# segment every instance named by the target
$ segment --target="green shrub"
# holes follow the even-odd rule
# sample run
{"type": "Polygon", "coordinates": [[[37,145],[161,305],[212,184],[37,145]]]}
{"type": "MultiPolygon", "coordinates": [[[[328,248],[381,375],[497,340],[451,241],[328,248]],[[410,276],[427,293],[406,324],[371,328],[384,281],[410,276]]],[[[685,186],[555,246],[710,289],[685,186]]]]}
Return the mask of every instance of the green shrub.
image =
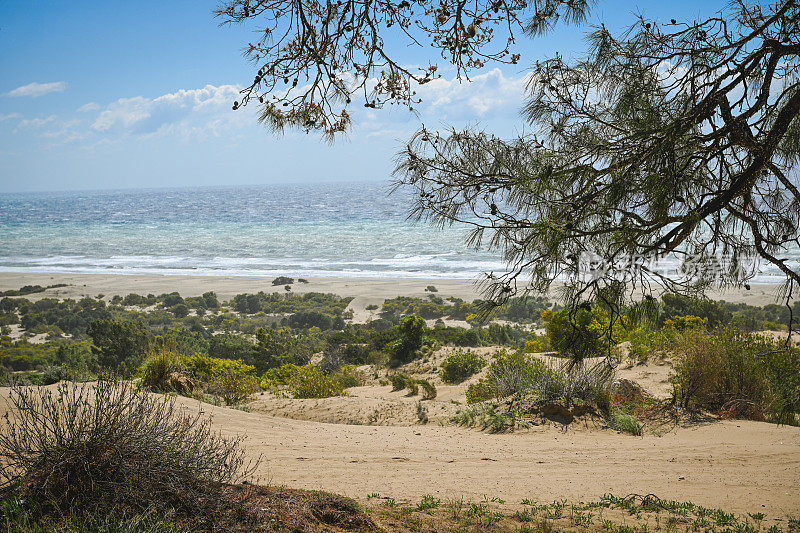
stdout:
{"type": "Polygon", "coordinates": [[[205,392],[218,396],[228,405],[236,405],[260,389],[260,381],[255,375],[255,367],[238,360],[215,358],[199,354],[181,358],[181,362],[186,371],[202,382],[205,392]]]}
{"type": "Polygon", "coordinates": [[[324,374],[319,368],[312,366],[302,366],[290,377],[288,385],[288,389],[294,398],[323,398],[343,395],[344,391],[342,385],[331,376],[324,374]]]}
{"type": "Polygon", "coordinates": [[[662,334],[645,325],[642,325],[627,332],[627,340],[630,343],[628,357],[632,362],[641,362],[646,361],[653,352],[657,349],[661,342],[662,334]]]}
{"type": "Polygon", "coordinates": [[[405,387],[408,391],[408,396],[416,396],[419,392],[419,383],[414,379],[410,378],[405,382],[405,387]]]}
{"type": "Polygon", "coordinates": [[[472,404],[481,402],[492,399],[497,397],[494,388],[490,385],[486,379],[482,379],[477,382],[469,385],[466,392],[467,403],[472,404]]]}
{"type": "Polygon", "coordinates": [[[505,350],[499,350],[494,355],[485,378],[467,388],[467,403],[475,403],[491,399],[501,398],[520,393],[531,395],[534,399],[564,403],[567,407],[576,401],[596,405],[606,411],[609,403],[609,391],[612,375],[608,366],[603,364],[593,367],[575,366],[570,370],[550,368],[540,360],[523,352],[509,352],[505,350]]]}
{"type": "Polygon", "coordinates": [[[418,379],[414,381],[423,389],[422,395],[423,399],[435,399],[437,395],[437,390],[435,386],[429,381],[425,379],[418,379]]]}
{"type": "Polygon", "coordinates": [[[206,392],[221,397],[228,406],[240,404],[242,402],[260,389],[260,382],[256,376],[241,371],[235,368],[229,366],[221,368],[218,372],[214,373],[211,382],[206,385],[206,392]]]}
{"type": "Polygon", "coordinates": [[[185,519],[191,518],[198,528],[209,526],[221,509],[218,487],[222,483],[236,483],[251,474],[256,465],[247,463],[238,440],[227,440],[211,430],[210,421],[200,413],[180,408],[172,398],[152,395],[136,389],[132,384],[101,379],[95,384],[61,384],[56,390],[15,386],[9,397],[10,415],[0,421],[0,487],[4,487],[4,497],[26,502],[32,520],[44,523],[71,515],[88,517],[112,514],[175,514],[185,519]]]}
{"type": "Polygon", "coordinates": [[[174,372],[180,372],[184,370],[184,366],[180,355],[170,350],[163,349],[159,350],[152,350],[148,355],[138,370],[136,376],[141,379],[143,385],[153,391],[163,391],[170,390],[168,383],[169,376],[174,372]]]}
{"type": "Polygon", "coordinates": [[[139,367],[148,349],[152,335],[146,325],[141,322],[123,321],[112,319],[105,319],[92,322],[87,329],[88,335],[92,338],[93,352],[97,357],[98,362],[103,368],[113,370],[124,376],[129,376],[139,367]]]}
{"type": "Polygon", "coordinates": [[[800,348],[788,348],[781,343],[750,335],[731,329],[704,331],[700,329],[688,329],[681,332],[676,332],[665,345],[675,353],[675,375],[672,379],[675,399],[684,407],[707,409],[718,412],[726,416],[765,419],[784,424],[797,424],[797,413],[800,409],[800,348]]]}
{"type": "Polygon", "coordinates": [[[245,375],[251,375],[255,372],[255,367],[247,364],[240,360],[221,358],[214,358],[198,353],[181,359],[185,369],[201,380],[209,383],[224,372],[230,371],[245,375]]]}
{"type": "Polygon", "coordinates": [[[394,373],[388,376],[392,386],[392,392],[397,391],[405,389],[407,383],[410,379],[407,375],[400,373],[394,373]]]}
{"type": "Polygon", "coordinates": [[[504,349],[495,352],[487,373],[487,379],[496,393],[494,397],[502,398],[530,388],[543,374],[547,372],[547,368],[541,360],[521,352],[510,352],[504,349]]]}
{"type": "Polygon", "coordinates": [[[425,320],[413,315],[402,317],[396,329],[397,338],[387,346],[387,350],[391,357],[391,363],[396,366],[411,361],[416,356],[418,351],[422,348],[425,341],[424,335],[426,328],[425,320]]]}
{"type": "Polygon", "coordinates": [[[355,365],[345,365],[332,374],[332,378],[337,382],[338,382],[343,389],[365,385],[366,381],[366,375],[361,371],[359,371],[355,365]]]}
{"type": "Polygon", "coordinates": [[[586,358],[598,356],[608,351],[609,347],[614,344],[611,337],[613,336],[615,341],[622,337],[621,325],[615,328],[614,335],[610,335],[609,328],[609,316],[604,310],[598,307],[593,307],[589,310],[581,307],[575,309],[562,309],[555,312],[547,310],[542,313],[542,318],[545,323],[545,327],[552,349],[577,361],[581,361],[586,358]]]}
{"type": "Polygon", "coordinates": [[[298,372],[301,367],[293,364],[285,364],[285,365],[267,370],[263,375],[261,381],[261,386],[262,390],[271,390],[279,387],[288,385],[292,377],[298,372]]]}
{"type": "Polygon", "coordinates": [[[641,435],[642,433],[643,426],[635,416],[618,412],[614,412],[608,422],[610,427],[616,430],[633,435],[641,435]]]}
{"type": "Polygon", "coordinates": [[[445,383],[456,384],[460,383],[477,373],[486,365],[486,360],[476,353],[466,350],[458,350],[451,355],[447,357],[441,366],[441,375],[442,379],[445,383]]]}
{"type": "Polygon", "coordinates": [[[665,320],[664,325],[665,329],[675,329],[680,331],[688,329],[705,329],[708,325],[708,319],[690,315],[685,316],[676,316],[665,320]]]}

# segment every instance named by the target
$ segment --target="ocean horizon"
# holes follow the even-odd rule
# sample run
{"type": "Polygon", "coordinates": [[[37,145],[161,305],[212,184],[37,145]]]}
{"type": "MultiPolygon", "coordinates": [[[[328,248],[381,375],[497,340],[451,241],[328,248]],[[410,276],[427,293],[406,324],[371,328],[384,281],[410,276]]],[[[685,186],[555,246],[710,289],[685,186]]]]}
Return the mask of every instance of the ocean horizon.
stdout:
{"type": "MultiPolygon", "coordinates": [[[[0,194],[0,272],[258,276],[453,279],[475,279],[485,272],[502,272],[506,269],[498,251],[468,248],[463,242],[468,229],[463,226],[440,228],[407,219],[411,193],[401,190],[390,194],[389,182],[330,182],[320,183],[212,187],[16,193],[0,194]]],[[[764,268],[752,281],[763,283],[781,283],[784,277],[775,268],[764,268]]],[[[800,260],[800,250],[790,250],[791,260],[800,260]]]]}

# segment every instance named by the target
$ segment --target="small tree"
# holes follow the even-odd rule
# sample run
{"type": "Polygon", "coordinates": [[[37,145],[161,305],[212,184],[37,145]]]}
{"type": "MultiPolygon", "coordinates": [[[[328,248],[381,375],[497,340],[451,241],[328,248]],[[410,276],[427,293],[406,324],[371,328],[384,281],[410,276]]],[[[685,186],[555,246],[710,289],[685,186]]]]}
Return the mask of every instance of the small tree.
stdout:
{"type": "Polygon", "coordinates": [[[92,339],[93,344],[92,351],[96,356],[99,365],[104,369],[117,372],[124,376],[129,376],[136,370],[141,363],[148,348],[152,337],[151,333],[143,323],[130,321],[121,321],[114,319],[102,319],[91,323],[87,329],[87,333],[92,339]]]}
{"type": "Polygon", "coordinates": [[[387,348],[395,364],[401,364],[406,363],[412,360],[419,349],[422,348],[424,341],[424,333],[427,328],[424,320],[414,315],[409,315],[400,319],[399,323],[396,327],[397,339],[390,343],[387,348]]]}

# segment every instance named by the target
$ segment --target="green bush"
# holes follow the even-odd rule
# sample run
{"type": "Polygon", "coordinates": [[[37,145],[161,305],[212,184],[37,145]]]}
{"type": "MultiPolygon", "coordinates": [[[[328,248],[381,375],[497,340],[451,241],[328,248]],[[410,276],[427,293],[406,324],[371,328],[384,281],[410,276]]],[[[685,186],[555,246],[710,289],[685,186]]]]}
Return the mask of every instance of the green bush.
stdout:
{"type": "Polygon", "coordinates": [[[797,424],[797,414],[800,410],[800,349],[730,329],[707,331],[699,329],[688,329],[681,332],[675,332],[666,343],[666,347],[675,353],[675,375],[672,379],[675,399],[684,407],[704,409],[719,412],[725,416],[764,419],[784,424],[797,424]]]}
{"type": "Polygon", "coordinates": [[[708,319],[690,315],[685,316],[675,316],[664,321],[664,328],[669,329],[683,330],[690,329],[705,329],[708,325],[708,319]]]}
{"type": "Polygon", "coordinates": [[[182,363],[188,371],[201,381],[210,382],[225,372],[230,371],[245,375],[251,375],[255,372],[255,367],[247,364],[240,360],[227,359],[223,358],[214,358],[198,353],[191,356],[182,358],[182,363]]]}
{"type": "Polygon", "coordinates": [[[642,433],[643,426],[635,416],[618,412],[613,413],[608,422],[610,427],[616,430],[633,435],[641,435],[642,433]]]}
{"type": "Polygon", "coordinates": [[[441,375],[443,382],[451,384],[457,384],[461,383],[473,375],[481,371],[486,364],[486,360],[476,353],[466,350],[457,350],[451,355],[447,357],[441,366],[441,375]]]}
{"type": "Polygon", "coordinates": [[[469,385],[466,391],[467,404],[472,404],[481,402],[496,398],[497,395],[494,389],[486,379],[482,379],[477,382],[469,385]]]}
{"type": "Polygon", "coordinates": [[[423,388],[423,395],[425,399],[432,399],[436,397],[437,393],[435,386],[427,380],[423,379],[415,379],[403,373],[395,373],[389,376],[389,379],[392,385],[392,391],[408,390],[408,396],[414,396],[418,394],[420,386],[423,388]]]}
{"type": "Polygon", "coordinates": [[[285,364],[285,365],[267,370],[263,375],[261,379],[261,386],[262,390],[273,390],[279,387],[288,385],[292,377],[298,372],[301,367],[293,364],[285,364]]]}
{"type": "Polygon", "coordinates": [[[540,360],[523,352],[509,352],[505,350],[500,350],[494,354],[485,378],[467,388],[467,402],[472,403],[505,397],[520,393],[527,394],[538,400],[563,403],[568,408],[573,402],[591,403],[606,411],[609,404],[609,391],[612,375],[608,366],[603,363],[594,367],[576,366],[569,370],[548,367],[540,360]]]}
{"type": "Polygon", "coordinates": [[[423,319],[413,315],[402,317],[396,329],[397,338],[387,346],[387,350],[391,357],[391,363],[396,366],[411,361],[416,356],[418,351],[422,348],[425,341],[425,336],[426,324],[423,319]]]}
{"type": "Polygon", "coordinates": [[[540,360],[522,352],[511,352],[504,349],[494,352],[487,374],[487,379],[494,390],[495,397],[502,398],[531,388],[547,371],[545,364],[540,360]]]}
{"type": "Polygon", "coordinates": [[[323,398],[343,395],[344,391],[342,386],[332,375],[327,375],[315,366],[304,366],[299,368],[289,379],[288,390],[294,398],[323,398]]]}
{"type": "Polygon", "coordinates": [[[211,382],[206,385],[206,392],[221,397],[227,406],[236,405],[241,403],[255,393],[260,390],[260,382],[257,377],[249,373],[243,372],[235,368],[229,366],[224,367],[214,374],[211,382]]]}
{"type": "Polygon", "coordinates": [[[604,310],[598,307],[594,307],[589,310],[580,307],[574,310],[564,309],[555,312],[547,310],[542,313],[542,318],[545,323],[545,327],[552,349],[577,361],[596,356],[606,353],[613,344],[622,337],[621,324],[616,327],[613,336],[609,330],[609,316],[604,310]]]}
{"type": "Polygon", "coordinates": [[[418,379],[414,381],[423,389],[422,395],[423,399],[435,399],[437,395],[437,390],[435,386],[429,381],[425,379],[418,379]]]}
{"type": "Polygon", "coordinates": [[[91,323],[87,330],[88,335],[92,338],[93,350],[101,367],[115,371],[124,376],[129,376],[139,367],[149,347],[152,336],[146,325],[138,321],[122,321],[114,319],[103,319],[91,323]]]}
{"type": "Polygon", "coordinates": [[[143,385],[153,391],[166,391],[171,390],[168,384],[168,378],[174,372],[180,372],[184,370],[183,362],[180,355],[170,350],[161,350],[151,351],[137,371],[137,377],[140,378],[143,385]]]}
{"type": "Polygon", "coordinates": [[[654,331],[649,327],[645,325],[641,325],[627,332],[627,336],[626,340],[630,343],[628,356],[631,361],[636,363],[646,361],[653,352],[657,349],[661,342],[662,336],[661,332],[654,331]]]}
{"type": "Polygon", "coordinates": [[[332,378],[341,385],[343,389],[365,385],[366,381],[366,375],[357,369],[355,365],[345,365],[332,374],[332,378]]]}
{"type": "Polygon", "coordinates": [[[210,421],[200,413],[180,408],[173,399],[137,390],[132,384],[101,379],[95,384],[60,384],[56,390],[15,386],[9,397],[10,415],[0,421],[0,482],[4,500],[24,501],[32,521],[47,524],[71,515],[87,517],[119,514],[173,514],[193,521],[197,529],[208,529],[221,509],[218,486],[224,483],[236,483],[252,473],[256,465],[246,462],[238,440],[227,440],[211,430],[210,421]]]}
{"type": "Polygon", "coordinates": [[[392,387],[392,392],[402,390],[406,388],[406,384],[411,378],[405,374],[399,373],[394,373],[388,376],[392,387]]]}

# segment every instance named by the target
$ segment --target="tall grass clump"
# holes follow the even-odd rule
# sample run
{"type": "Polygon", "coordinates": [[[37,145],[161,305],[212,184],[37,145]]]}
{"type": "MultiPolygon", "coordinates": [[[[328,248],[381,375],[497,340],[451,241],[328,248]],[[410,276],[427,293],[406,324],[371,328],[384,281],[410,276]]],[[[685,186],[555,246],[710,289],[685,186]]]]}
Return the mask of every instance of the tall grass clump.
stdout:
{"type": "Polygon", "coordinates": [[[624,433],[627,433],[638,436],[642,434],[643,426],[635,416],[629,414],[618,412],[614,412],[608,419],[608,423],[610,427],[624,433]]]}
{"type": "Polygon", "coordinates": [[[467,399],[469,403],[502,398],[521,393],[542,401],[563,403],[567,407],[577,402],[597,405],[604,412],[608,410],[610,403],[609,391],[613,376],[612,368],[606,362],[591,367],[587,364],[567,365],[563,368],[551,367],[532,355],[522,352],[513,353],[503,350],[494,353],[493,360],[488,369],[486,377],[469,386],[467,390],[467,399]]]}
{"type": "Polygon", "coordinates": [[[137,371],[137,376],[141,379],[142,385],[154,391],[168,391],[172,389],[169,377],[176,372],[182,372],[186,369],[180,354],[168,349],[151,349],[148,353],[144,361],[137,371]]]}
{"type": "Polygon", "coordinates": [[[486,364],[485,359],[476,353],[469,350],[457,350],[451,355],[447,357],[441,366],[441,377],[444,382],[450,384],[457,384],[461,383],[482,370],[486,364]]]}
{"type": "Polygon", "coordinates": [[[253,472],[256,464],[245,459],[239,439],[225,439],[211,430],[209,419],[199,412],[193,413],[176,406],[174,398],[150,395],[130,384],[102,378],[95,384],[61,384],[55,389],[14,386],[9,399],[11,409],[0,424],[0,500],[23,502],[27,513],[34,520],[57,520],[72,516],[128,516],[162,513],[183,517],[202,528],[213,523],[220,510],[219,488],[221,484],[238,482],[253,472]]]}
{"type": "Polygon", "coordinates": [[[672,380],[675,399],[682,407],[714,411],[724,416],[767,420],[783,424],[797,425],[797,414],[800,410],[800,349],[731,329],[721,329],[710,331],[699,329],[688,329],[674,333],[666,343],[666,348],[675,354],[675,375],[672,380]]]}

